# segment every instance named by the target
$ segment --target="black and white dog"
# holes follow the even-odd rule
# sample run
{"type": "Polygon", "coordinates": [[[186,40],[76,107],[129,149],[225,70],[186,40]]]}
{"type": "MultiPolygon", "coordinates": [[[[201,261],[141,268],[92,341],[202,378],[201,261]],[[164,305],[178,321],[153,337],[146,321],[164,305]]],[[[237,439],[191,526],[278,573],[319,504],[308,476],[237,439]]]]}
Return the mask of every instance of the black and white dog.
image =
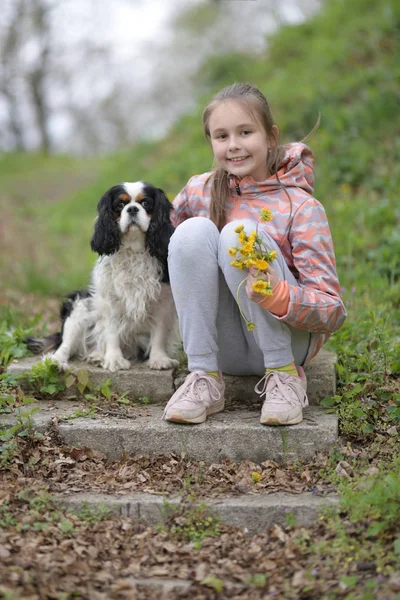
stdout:
{"type": "Polygon", "coordinates": [[[87,290],[70,293],[61,309],[62,331],[42,339],[31,338],[27,340],[29,349],[36,354],[54,352],[51,357],[64,370],[68,369],[68,359],[75,357],[99,364],[111,371],[131,368],[130,360],[135,360],[141,350],[148,359],[148,366],[153,369],[169,369],[178,365],[178,361],[170,356],[179,339],[176,314],[169,282],[167,262],[168,244],[174,230],[170,220],[171,205],[163,191],[143,182],[117,184],[107,191],[98,203],[98,214],[90,247],[99,255],[92,272],[91,283],[87,290]]]}

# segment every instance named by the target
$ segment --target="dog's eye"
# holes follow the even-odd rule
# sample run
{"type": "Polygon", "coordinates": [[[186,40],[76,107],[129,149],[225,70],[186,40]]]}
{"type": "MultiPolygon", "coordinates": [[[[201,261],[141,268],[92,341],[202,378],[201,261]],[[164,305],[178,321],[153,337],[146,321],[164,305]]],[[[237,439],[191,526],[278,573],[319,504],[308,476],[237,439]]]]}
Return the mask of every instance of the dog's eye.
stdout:
{"type": "Polygon", "coordinates": [[[122,211],[125,206],[125,203],[121,202],[120,202],[117,207],[117,209],[122,211]]]}
{"type": "Polygon", "coordinates": [[[142,203],[142,205],[144,209],[149,208],[149,203],[145,200],[143,200],[142,203]]]}

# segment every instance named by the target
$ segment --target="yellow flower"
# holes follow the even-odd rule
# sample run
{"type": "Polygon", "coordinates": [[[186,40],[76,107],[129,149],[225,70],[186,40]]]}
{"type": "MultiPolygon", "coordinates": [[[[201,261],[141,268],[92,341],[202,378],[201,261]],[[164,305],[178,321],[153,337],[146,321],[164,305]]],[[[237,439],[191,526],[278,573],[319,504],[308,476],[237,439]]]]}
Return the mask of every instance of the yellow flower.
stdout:
{"type": "Polygon", "coordinates": [[[252,253],[254,244],[249,242],[246,242],[239,251],[243,256],[248,256],[252,253]]]}
{"type": "Polygon", "coordinates": [[[264,256],[266,260],[267,260],[269,264],[273,262],[276,258],[277,256],[277,252],[273,250],[269,250],[271,251],[267,251],[264,256]]]}
{"type": "Polygon", "coordinates": [[[273,216],[270,210],[266,208],[264,208],[261,210],[260,217],[260,222],[267,222],[272,220],[273,218],[273,216]]]}
{"type": "Polygon", "coordinates": [[[235,257],[237,253],[237,248],[229,248],[228,251],[229,255],[233,257],[235,257]]]}
{"type": "Polygon", "coordinates": [[[231,261],[230,265],[236,268],[240,268],[238,269],[242,270],[246,267],[245,266],[244,262],[240,259],[236,259],[236,260],[231,261]]]}
{"type": "Polygon", "coordinates": [[[245,260],[244,263],[246,267],[246,268],[250,268],[256,266],[256,261],[255,259],[250,257],[245,260]]]}
{"type": "Polygon", "coordinates": [[[253,244],[255,243],[257,236],[257,232],[255,231],[251,233],[248,239],[249,242],[253,244]]]}
{"type": "Polygon", "coordinates": [[[268,263],[266,260],[262,259],[257,259],[257,260],[253,262],[255,263],[254,265],[257,269],[261,271],[265,271],[268,267],[268,263]]]}
{"type": "Polygon", "coordinates": [[[243,231],[244,230],[244,226],[242,225],[238,225],[240,226],[237,226],[234,230],[235,233],[239,233],[243,231]]]}
{"type": "Polygon", "coordinates": [[[255,471],[254,470],[251,474],[252,481],[255,483],[258,483],[262,481],[262,475],[259,473],[255,471]]]}
{"type": "Polygon", "coordinates": [[[244,231],[241,231],[238,236],[239,240],[240,243],[243,244],[247,241],[247,237],[244,231]]]}
{"type": "Polygon", "coordinates": [[[260,280],[258,280],[252,284],[252,288],[255,292],[260,293],[264,292],[267,288],[268,287],[268,283],[269,282],[258,279],[260,280]]]}

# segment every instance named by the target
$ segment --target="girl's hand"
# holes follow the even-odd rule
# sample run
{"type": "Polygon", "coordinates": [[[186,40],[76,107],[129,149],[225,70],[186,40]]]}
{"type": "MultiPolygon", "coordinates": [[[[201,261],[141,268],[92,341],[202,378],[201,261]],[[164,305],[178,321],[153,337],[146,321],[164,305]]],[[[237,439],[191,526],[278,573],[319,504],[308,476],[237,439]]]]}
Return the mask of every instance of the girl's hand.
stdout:
{"type": "Polygon", "coordinates": [[[248,297],[254,302],[259,303],[263,301],[266,297],[258,293],[253,290],[252,286],[258,279],[262,279],[270,282],[272,291],[280,280],[275,269],[269,265],[266,271],[262,272],[258,271],[256,268],[252,267],[249,271],[247,278],[246,287],[246,292],[248,297]]]}

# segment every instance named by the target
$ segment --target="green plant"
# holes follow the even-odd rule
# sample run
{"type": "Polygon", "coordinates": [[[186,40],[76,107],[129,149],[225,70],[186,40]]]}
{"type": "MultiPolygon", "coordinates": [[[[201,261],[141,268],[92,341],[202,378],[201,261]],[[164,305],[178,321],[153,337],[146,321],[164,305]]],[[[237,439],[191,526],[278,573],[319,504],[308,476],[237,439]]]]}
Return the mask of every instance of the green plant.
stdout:
{"type": "Polygon", "coordinates": [[[339,487],[341,494],[338,508],[331,508],[321,515],[320,519],[325,525],[327,532],[326,538],[311,545],[311,551],[317,555],[322,552],[328,564],[335,566],[343,565],[348,568],[353,564],[365,561],[374,564],[378,573],[390,573],[395,569],[400,567],[400,545],[398,541],[398,515],[400,511],[400,483],[399,470],[400,462],[398,456],[392,463],[380,465],[379,471],[374,475],[357,475],[350,479],[341,480],[339,487]]]}
{"type": "Polygon", "coordinates": [[[342,493],[341,502],[341,506],[349,515],[351,522],[356,523],[368,523],[367,536],[377,536],[388,533],[400,513],[400,478],[399,474],[400,460],[397,459],[389,469],[382,468],[380,472],[373,476],[361,476],[354,481],[351,486],[347,485],[342,493]]]}
{"type": "Polygon", "coordinates": [[[141,397],[136,398],[136,402],[139,404],[146,405],[150,404],[150,400],[149,397],[145,396],[141,397]]]}
{"type": "Polygon", "coordinates": [[[5,502],[0,505],[0,528],[5,529],[9,527],[14,527],[16,524],[16,520],[14,516],[10,511],[10,506],[8,502],[5,502]]]}
{"type": "Polygon", "coordinates": [[[2,442],[0,449],[0,468],[4,467],[12,462],[18,452],[18,438],[24,438],[33,441],[43,437],[42,433],[35,431],[35,424],[32,416],[40,409],[36,406],[28,409],[29,405],[37,401],[33,398],[26,397],[22,389],[18,388],[17,397],[13,396],[6,399],[7,409],[10,409],[16,420],[16,424],[6,429],[0,430],[0,442],[2,442]]]}
{"type": "Polygon", "coordinates": [[[96,406],[93,406],[85,410],[78,408],[73,413],[63,416],[63,420],[72,420],[78,418],[86,418],[84,417],[94,418],[96,414],[97,410],[96,406]]]}
{"type": "Polygon", "coordinates": [[[224,588],[224,584],[222,580],[220,578],[211,576],[206,576],[201,582],[201,584],[206,586],[212,588],[215,592],[220,593],[222,592],[224,588]]]}
{"type": "Polygon", "coordinates": [[[94,393],[86,394],[85,393],[84,397],[89,400],[96,401],[107,399],[105,400],[110,400],[112,395],[112,391],[111,387],[112,383],[111,379],[106,379],[102,384],[98,386],[94,389],[94,393]]]}
{"type": "Polygon", "coordinates": [[[287,526],[290,527],[295,527],[297,524],[297,519],[295,513],[292,511],[288,511],[285,516],[285,521],[287,526]]]}
{"type": "Polygon", "coordinates": [[[258,588],[263,588],[267,586],[269,575],[268,573],[254,573],[256,574],[251,574],[246,577],[245,581],[246,585],[252,586],[258,588]]]}
{"type": "Polygon", "coordinates": [[[90,505],[86,502],[84,502],[81,507],[79,511],[72,511],[80,520],[89,522],[89,523],[93,524],[105,519],[110,515],[110,510],[104,503],[100,503],[95,505],[90,505]]]}
{"type": "Polygon", "coordinates": [[[76,372],[67,371],[64,378],[65,387],[68,389],[75,386],[81,394],[92,389],[92,384],[89,375],[88,371],[85,369],[81,369],[76,372]]]}
{"type": "Polygon", "coordinates": [[[192,497],[188,497],[182,500],[177,506],[164,499],[163,506],[164,528],[171,534],[179,539],[193,543],[195,548],[199,549],[203,540],[208,537],[219,535],[220,529],[219,518],[203,503],[196,504],[192,497]]]}
{"type": "Polygon", "coordinates": [[[40,318],[39,316],[29,329],[24,329],[20,326],[16,327],[11,326],[7,321],[3,321],[0,325],[0,369],[3,370],[16,358],[21,358],[29,354],[26,344],[26,338],[31,332],[31,330],[40,318]]]}
{"type": "Polygon", "coordinates": [[[26,373],[25,377],[28,382],[33,388],[36,394],[41,397],[45,395],[54,395],[63,391],[66,389],[65,383],[59,371],[58,365],[50,358],[45,358],[45,359],[32,366],[32,368],[26,373]]]}

